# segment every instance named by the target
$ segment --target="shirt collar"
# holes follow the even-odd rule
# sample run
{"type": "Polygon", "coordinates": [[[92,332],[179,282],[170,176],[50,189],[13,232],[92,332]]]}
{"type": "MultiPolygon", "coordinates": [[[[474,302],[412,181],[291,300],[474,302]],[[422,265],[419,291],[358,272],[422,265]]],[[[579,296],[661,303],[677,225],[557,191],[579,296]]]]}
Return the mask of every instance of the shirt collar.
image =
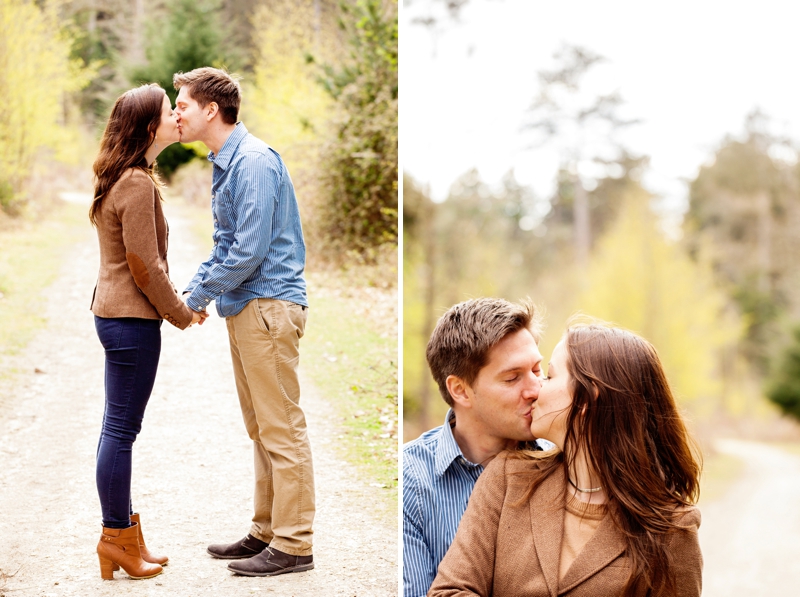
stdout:
{"type": "Polygon", "coordinates": [[[248,133],[248,131],[242,122],[238,122],[235,128],[225,142],[218,155],[214,155],[213,151],[208,154],[207,159],[223,170],[227,169],[228,166],[239,145],[248,133]]]}
{"type": "Polygon", "coordinates": [[[463,457],[463,454],[454,437],[451,427],[451,420],[455,420],[455,414],[451,408],[445,417],[445,421],[439,436],[436,452],[435,461],[435,471],[438,476],[442,477],[453,462],[460,459],[465,464],[471,466],[480,466],[469,462],[463,457]]]}

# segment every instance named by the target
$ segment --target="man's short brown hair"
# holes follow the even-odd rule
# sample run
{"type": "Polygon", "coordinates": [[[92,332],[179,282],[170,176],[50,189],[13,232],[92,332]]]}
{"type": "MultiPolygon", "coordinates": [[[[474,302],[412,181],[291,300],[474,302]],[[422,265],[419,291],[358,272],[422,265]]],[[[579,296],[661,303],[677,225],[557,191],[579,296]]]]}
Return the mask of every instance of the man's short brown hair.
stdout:
{"type": "Polygon", "coordinates": [[[222,121],[227,124],[237,124],[241,102],[241,89],[238,79],[228,73],[224,70],[210,67],[201,67],[186,73],[176,73],[173,77],[173,85],[177,91],[186,86],[191,96],[202,108],[214,101],[219,107],[222,121]]]}
{"type": "Polygon", "coordinates": [[[452,407],[453,400],[446,386],[448,376],[453,375],[471,385],[487,362],[489,351],[506,336],[522,329],[528,329],[537,343],[541,339],[542,322],[532,302],[527,300],[516,303],[497,298],[478,298],[459,303],[451,307],[439,320],[428,342],[426,355],[429,367],[445,402],[452,407]]]}

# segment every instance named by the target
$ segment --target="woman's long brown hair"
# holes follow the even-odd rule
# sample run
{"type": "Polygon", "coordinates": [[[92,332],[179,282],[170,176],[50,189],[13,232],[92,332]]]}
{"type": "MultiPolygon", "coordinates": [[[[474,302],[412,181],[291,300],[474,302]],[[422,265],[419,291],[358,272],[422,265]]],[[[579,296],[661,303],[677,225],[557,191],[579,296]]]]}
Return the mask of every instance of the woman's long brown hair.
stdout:
{"type": "Polygon", "coordinates": [[[649,342],[629,331],[597,323],[568,328],[564,336],[572,402],[567,417],[563,456],[545,457],[528,493],[532,495],[538,485],[561,465],[567,476],[578,452],[583,451],[607,496],[610,516],[624,536],[631,565],[631,574],[623,591],[623,597],[632,596],[643,590],[646,595],[674,594],[675,579],[671,573],[672,563],[668,548],[669,534],[681,528],[675,523],[678,508],[694,504],[699,496],[700,457],[679,412],[656,350],[649,342]]]}
{"type": "Polygon", "coordinates": [[[157,189],[162,185],[154,169],[155,163],[151,166],[147,165],[145,154],[153,140],[160,122],[165,91],[156,84],[146,84],[126,92],[116,100],[101,140],[99,153],[94,163],[95,185],[94,199],[89,211],[89,218],[93,225],[97,225],[97,214],[103,200],[125,171],[131,168],[140,169],[153,179],[157,189]]]}

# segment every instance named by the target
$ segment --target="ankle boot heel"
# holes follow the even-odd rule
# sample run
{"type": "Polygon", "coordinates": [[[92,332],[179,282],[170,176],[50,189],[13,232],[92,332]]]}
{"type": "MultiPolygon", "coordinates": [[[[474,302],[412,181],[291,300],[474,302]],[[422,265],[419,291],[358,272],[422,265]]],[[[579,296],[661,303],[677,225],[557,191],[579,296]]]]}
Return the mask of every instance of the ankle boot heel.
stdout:
{"type": "Polygon", "coordinates": [[[101,573],[101,578],[104,580],[113,580],[114,576],[113,575],[114,570],[119,568],[110,560],[99,556],[100,567],[101,573]]]}
{"type": "Polygon", "coordinates": [[[103,579],[112,580],[114,570],[122,568],[131,579],[142,579],[151,578],[161,573],[163,568],[159,565],[145,562],[141,557],[139,545],[138,524],[134,523],[131,527],[123,529],[116,529],[104,527],[97,548],[101,569],[101,575],[103,579]]]}

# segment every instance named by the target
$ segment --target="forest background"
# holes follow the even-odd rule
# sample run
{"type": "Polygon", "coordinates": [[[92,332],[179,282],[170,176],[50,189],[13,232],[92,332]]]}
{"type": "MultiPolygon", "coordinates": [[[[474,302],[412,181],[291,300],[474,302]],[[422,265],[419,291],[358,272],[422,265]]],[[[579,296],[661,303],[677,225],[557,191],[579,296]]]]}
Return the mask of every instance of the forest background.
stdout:
{"type": "MultiPolygon", "coordinates": [[[[468,108],[451,130],[472,131],[472,140],[434,134],[426,141],[442,159],[428,168],[418,158],[410,171],[404,158],[404,440],[442,423],[446,408],[428,371],[423,350],[438,318],[450,305],[476,296],[530,297],[546,311],[547,330],[541,346],[546,362],[570,315],[580,312],[622,325],[645,336],[656,345],[678,398],[714,469],[713,439],[722,436],[797,441],[800,410],[800,170],[797,140],[786,134],[757,106],[714,141],[691,177],[677,183],[679,197],[666,197],[654,189],[650,156],[632,150],[622,134],[641,124],[625,103],[625,87],[598,91],[597,80],[609,60],[589,47],[564,40],[547,59],[520,53],[516,29],[526,29],[532,39],[554,29],[570,40],[580,37],[573,29],[604,31],[602,19],[612,19],[631,35],[631,51],[651,52],[635,25],[653,12],[633,5],[590,8],[576,1],[563,11],[584,15],[581,26],[558,20],[544,8],[510,1],[430,2],[406,1],[404,24],[426,48],[408,60],[434,74],[443,64],[464,74],[457,94],[468,108]],[[535,80],[535,91],[526,98],[513,97],[508,65],[494,62],[496,74],[480,80],[479,70],[497,45],[505,49],[491,55],[518,66],[518,76],[535,80]],[[441,172],[453,166],[448,154],[473,154],[473,167],[452,180],[448,190],[441,172]],[[497,154],[509,156],[507,173],[498,180],[484,177],[484,166],[497,154]],[[499,129],[512,120],[520,146],[505,147],[511,134],[499,129]],[[527,181],[550,177],[544,192],[527,181]],[[492,13],[507,15],[520,11],[513,26],[492,13]],[[541,157],[558,161],[551,171],[541,157]],[[452,33],[462,27],[474,36],[452,33]],[[548,65],[532,71],[531,63],[548,65]],[[629,11],[624,21],[617,9],[629,11]]],[[[729,15],[707,6],[702,16],[717,18],[714,33],[704,38],[710,56],[694,54],[689,59],[708,66],[701,84],[716,86],[713,68],[742,77],[752,64],[729,64],[722,42],[742,32],[734,29],[729,15]]],[[[437,116],[427,98],[437,95],[437,88],[407,89],[403,122],[439,122],[452,116],[437,116]]],[[[672,89],[665,80],[663,93],[678,99],[702,96],[704,88],[672,89]]],[[[664,18],[701,31],[705,26],[676,12],[664,18]]],[[[764,72],[765,80],[791,81],[777,68],[764,72]]],[[[680,68],[677,48],[668,68],[680,68]]],[[[403,138],[418,136],[403,125],[403,138]]],[[[774,33],[775,49],[783,47],[778,33],[774,33]]],[[[753,26],[768,18],[766,9],[753,26]]]]}
{"type": "MultiPolygon", "coordinates": [[[[40,293],[54,279],[68,244],[91,230],[83,203],[92,199],[92,166],[111,105],[122,92],[143,83],[160,83],[174,104],[173,74],[204,66],[223,67],[241,77],[243,101],[240,117],[250,131],[277,149],[289,168],[297,192],[307,245],[309,288],[315,315],[306,344],[309,377],[338,405],[343,422],[343,450],[396,499],[398,411],[397,362],[398,183],[397,179],[398,45],[397,2],[393,0],[176,0],[170,3],[159,0],[0,0],[0,93],[4,105],[0,115],[0,381],[14,381],[4,356],[17,354],[45,324],[40,293]]],[[[209,248],[211,164],[206,160],[208,149],[200,143],[171,145],[158,158],[158,171],[167,184],[165,201],[189,211],[209,248]]],[[[0,421],[5,404],[11,396],[0,396],[0,421]]]]}

